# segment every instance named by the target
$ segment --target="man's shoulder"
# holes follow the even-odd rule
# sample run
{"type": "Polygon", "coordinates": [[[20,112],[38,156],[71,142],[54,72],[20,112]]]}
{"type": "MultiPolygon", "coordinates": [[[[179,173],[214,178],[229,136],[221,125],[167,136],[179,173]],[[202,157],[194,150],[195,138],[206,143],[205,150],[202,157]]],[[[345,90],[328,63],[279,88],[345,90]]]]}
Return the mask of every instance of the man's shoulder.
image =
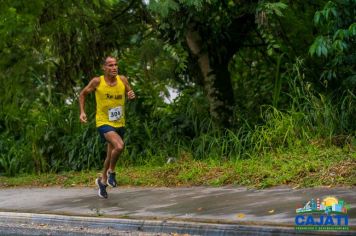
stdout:
{"type": "Polygon", "coordinates": [[[98,85],[100,84],[100,76],[92,78],[91,82],[92,84],[97,86],[98,85]]]}
{"type": "Polygon", "coordinates": [[[92,90],[94,90],[99,86],[100,82],[100,77],[96,77],[92,78],[86,88],[92,90]]]}
{"type": "Polygon", "coordinates": [[[124,84],[126,88],[127,89],[129,85],[128,80],[124,75],[118,75],[120,79],[124,84]]]}
{"type": "Polygon", "coordinates": [[[123,75],[118,75],[119,78],[125,83],[129,82],[128,81],[127,77],[123,75]]]}
{"type": "Polygon", "coordinates": [[[122,75],[116,75],[122,79],[127,79],[126,76],[122,75]]]}

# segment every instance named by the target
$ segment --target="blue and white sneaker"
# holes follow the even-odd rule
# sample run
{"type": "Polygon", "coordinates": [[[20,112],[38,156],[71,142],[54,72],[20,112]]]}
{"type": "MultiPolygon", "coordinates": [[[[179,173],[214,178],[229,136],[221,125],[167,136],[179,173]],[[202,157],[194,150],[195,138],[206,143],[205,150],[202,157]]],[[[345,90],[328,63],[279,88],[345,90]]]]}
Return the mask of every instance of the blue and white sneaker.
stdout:
{"type": "Polygon", "coordinates": [[[98,188],[98,193],[99,197],[106,198],[108,198],[108,195],[106,189],[107,185],[102,183],[101,181],[101,177],[100,177],[98,178],[97,178],[95,182],[99,189],[98,188]]]}
{"type": "Polygon", "coordinates": [[[117,185],[116,179],[115,176],[116,178],[116,173],[114,172],[108,172],[107,184],[112,187],[116,187],[117,185]]]}

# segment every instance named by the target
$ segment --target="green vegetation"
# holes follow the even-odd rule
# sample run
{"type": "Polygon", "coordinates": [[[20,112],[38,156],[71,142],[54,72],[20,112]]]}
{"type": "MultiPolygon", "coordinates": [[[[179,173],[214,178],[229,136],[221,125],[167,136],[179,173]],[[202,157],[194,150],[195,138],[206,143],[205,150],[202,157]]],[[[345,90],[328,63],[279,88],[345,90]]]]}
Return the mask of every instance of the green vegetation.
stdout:
{"type": "MultiPolygon", "coordinates": [[[[189,153],[182,153],[177,162],[156,166],[130,166],[118,168],[118,182],[121,187],[128,186],[160,187],[164,186],[192,186],[201,185],[210,186],[233,185],[237,186],[242,185],[250,187],[263,188],[281,185],[289,185],[296,188],[304,187],[325,186],[333,187],[338,186],[352,186],[356,184],[355,174],[356,168],[356,156],[350,154],[348,148],[326,148],[319,140],[315,140],[314,143],[305,148],[300,148],[293,150],[278,150],[272,154],[251,157],[243,160],[229,161],[219,161],[212,159],[202,161],[194,160],[189,153]]],[[[69,172],[51,173],[35,175],[21,175],[17,177],[0,177],[1,183],[0,188],[5,187],[19,187],[23,186],[44,187],[56,186],[69,187],[80,187],[78,186],[94,187],[94,179],[99,175],[99,171],[83,171],[81,172],[69,172]]]]}
{"type": "Polygon", "coordinates": [[[89,96],[86,107],[90,122],[86,125],[79,124],[78,92],[94,76],[100,74],[100,59],[107,54],[118,56],[120,73],[127,75],[138,98],[127,105],[127,120],[126,151],[118,162],[119,184],[124,185],[161,186],[196,185],[220,185],[231,184],[264,187],[285,184],[296,186],[340,185],[355,185],[356,145],[356,74],[355,70],[356,52],[356,2],[350,0],[314,1],[306,6],[304,1],[235,1],[201,0],[123,1],[119,0],[71,1],[34,0],[29,3],[19,0],[2,0],[0,4],[0,176],[2,186],[42,185],[91,185],[103,162],[105,147],[100,143],[94,120],[95,105],[93,96],[89,96]],[[179,90],[179,96],[168,104],[164,102],[163,96],[168,95],[171,88],[179,90]]]}

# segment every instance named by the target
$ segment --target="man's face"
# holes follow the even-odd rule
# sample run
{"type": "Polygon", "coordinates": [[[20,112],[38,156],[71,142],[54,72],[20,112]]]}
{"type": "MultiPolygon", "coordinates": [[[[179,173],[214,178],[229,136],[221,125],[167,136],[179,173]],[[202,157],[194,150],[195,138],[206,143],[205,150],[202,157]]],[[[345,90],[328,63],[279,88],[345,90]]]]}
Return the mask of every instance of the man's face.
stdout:
{"type": "Polygon", "coordinates": [[[106,62],[104,66],[104,72],[111,77],[111,78],[116,77],[117,73],[118,73],[117,62],[115,58],[109,57],[106,60],[106,62]]]}

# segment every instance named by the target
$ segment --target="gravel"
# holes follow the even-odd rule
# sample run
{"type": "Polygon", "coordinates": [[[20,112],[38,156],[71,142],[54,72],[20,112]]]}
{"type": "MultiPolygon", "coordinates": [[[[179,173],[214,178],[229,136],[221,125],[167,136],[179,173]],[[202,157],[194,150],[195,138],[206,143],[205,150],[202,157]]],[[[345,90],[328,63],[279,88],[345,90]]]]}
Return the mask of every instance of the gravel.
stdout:
{"type": "MultiPolygon", "coordinates": [[[[73,226],[64,224],[58,225],[41,224],[31,223],[22,224],[4,223],[0,222],[0,235],[12,236],[25,235],[46,235],[57,236],[61,235],[72,236],[83,235],[87,236],[110,235],[117,236],[115,235],[134,236],[177,236],[183,234],[169,233],[158,233],[135,231],[122,231],[108,227],[106,228],[94,228],[83,226],[73,226]]],[[[188,234],[183,235],[187,236],[188,234]]]]}

